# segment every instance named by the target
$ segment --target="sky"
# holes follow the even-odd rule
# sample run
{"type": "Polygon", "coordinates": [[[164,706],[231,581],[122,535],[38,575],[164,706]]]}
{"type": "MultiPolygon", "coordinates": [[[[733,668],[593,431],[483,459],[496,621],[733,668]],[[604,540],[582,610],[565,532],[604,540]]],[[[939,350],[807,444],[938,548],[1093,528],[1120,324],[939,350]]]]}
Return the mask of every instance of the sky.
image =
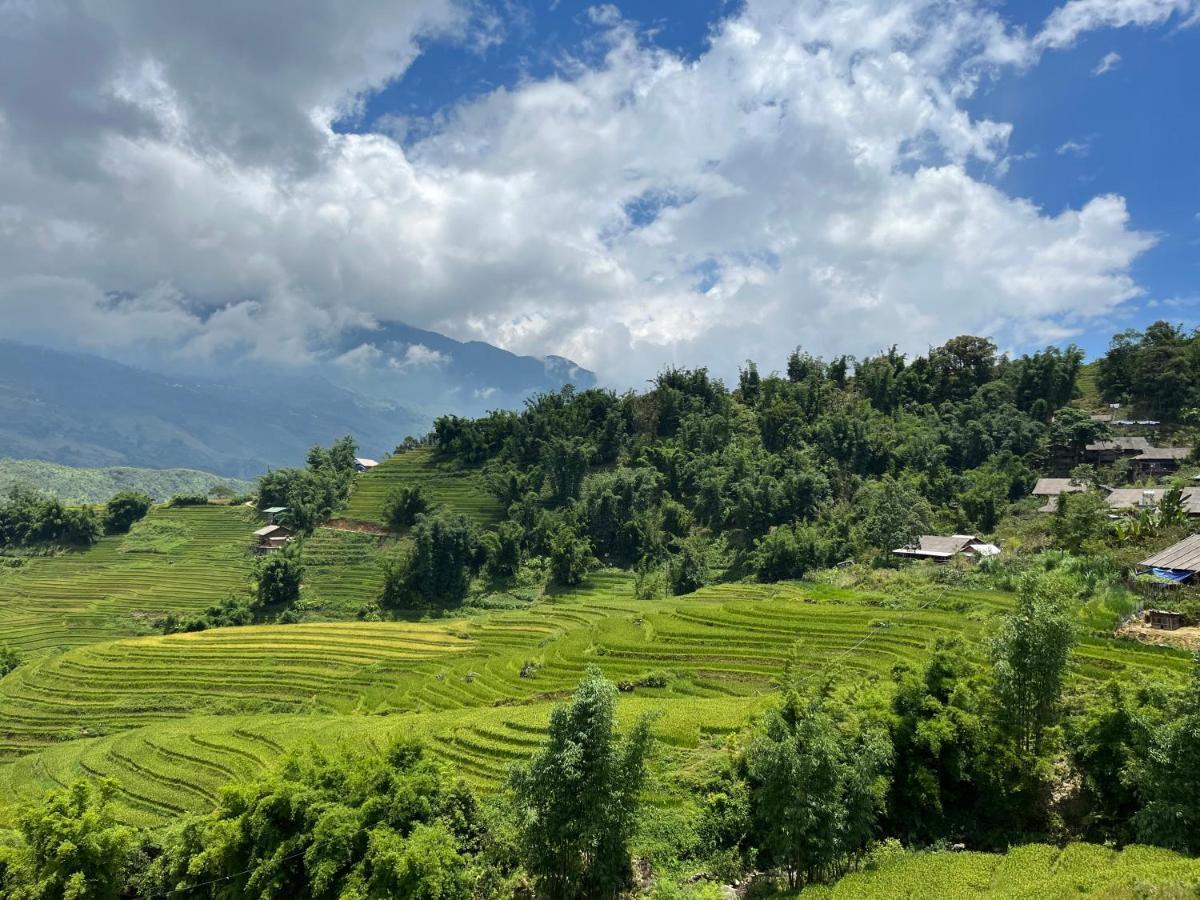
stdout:
{"type": "Polygon", "coordinates": [[[727,377],[747,357],[775,370],[797,344],[821,355],[870,354],[893,345],[914,354],[960,333],[987,334],[1010,353],[1071,341],[1099,354],[1114,332],[1164,318],[1194,328],[1200,308],[1200,123],[1194,86],[1200,82],[1200,0],[645,0],[595,4],[556,0],[307,0],[282,7],[258,0],[140,3],[133,0],[0,0],[0,336],[87,350],[125,361],[258,359],[301,364],[344,331],[393,320],[530,354],[568,356],[616,387],[634,386],[667,365],[704,365],[727,377]]]}

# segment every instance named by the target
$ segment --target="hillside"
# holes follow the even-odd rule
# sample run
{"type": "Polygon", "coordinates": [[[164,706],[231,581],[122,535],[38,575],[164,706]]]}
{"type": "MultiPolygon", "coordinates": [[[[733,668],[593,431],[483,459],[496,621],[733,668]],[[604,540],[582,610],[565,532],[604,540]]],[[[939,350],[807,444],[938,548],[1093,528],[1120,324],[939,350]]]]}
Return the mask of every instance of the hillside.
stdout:
{"type": "Polygon", "coordinates": [[[214,488],[224,488],[234,494],[245,494],[253,489],[253,482],[224,477],[192,469],[155,469],[118,466],[92,469],[74,467],[38,460],[0,459],[0,494],[7,493],[12,487],[22,486],[55,496],[66,503],[103,503],[120,491],[135,491],[144,493],[161,502],[177,494],[206,495],[214,488]]]}
{"type": "Polygon", "coordinates": [[[381,462],[379,466],[359,476],[350,500],[338,514],[348,519],[378,524],[382,522],[384,504],[390,492],[400,485],[418,485],[426,491],[431,502],[453,513],[459,513],[484,526],[496,523],[504,513],[498,501],[488,492],[478,471],[466,470],[451,466],[438,466],[430,450],[413,450],[397,454],[381,462]]]}

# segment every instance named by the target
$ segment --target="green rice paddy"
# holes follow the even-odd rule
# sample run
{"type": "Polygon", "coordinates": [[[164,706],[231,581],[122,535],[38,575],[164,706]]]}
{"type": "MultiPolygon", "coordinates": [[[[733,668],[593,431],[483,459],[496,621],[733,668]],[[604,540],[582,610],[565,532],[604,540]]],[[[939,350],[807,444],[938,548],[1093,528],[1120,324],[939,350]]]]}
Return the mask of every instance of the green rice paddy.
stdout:
{"type": "Polygon", "coordinates": [[[481,525],[493,524],[502,517],[504,511],[497,500],[485,489],[481,476],[476,472],[444,469],[435,464],[430,450],[411,450],[383,460],[376,468],[357,476],[355,489],[348,503],[339,515],[350,520],[381,524],[383,507],[388,494],[398,485],[416,483],[422,485],[431,501],[454,513],[461,513],[481,525]]]}

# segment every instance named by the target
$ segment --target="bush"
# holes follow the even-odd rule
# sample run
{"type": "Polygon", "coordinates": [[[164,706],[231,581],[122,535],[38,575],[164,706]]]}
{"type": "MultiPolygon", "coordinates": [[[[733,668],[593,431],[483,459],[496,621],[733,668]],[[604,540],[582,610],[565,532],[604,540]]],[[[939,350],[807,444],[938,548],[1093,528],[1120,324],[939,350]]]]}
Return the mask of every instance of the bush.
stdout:
{"type": "Polygon", "coordinates": [[[121,534],[129,531],[133,524],[147,514],[153,503],[152,498],[142,492],[126,491],[114,495],[106,504],[104,523],[104,528],[107,534],[121,534]]]}
{"type": "Polygon", "coordinates": [[[294,544],[272,553],[260,561],[255,574],[256,596],[256,605],[260,607],[288,606],[299,598],[303,574],[303,568],[299,558],[299,551],[293,549],[299,545],[294,544]]]}
{"type": "Polygon", "coordinates": [[[419,484],[407,484],[398,487],[389,492],[384,502],[382,514],[384,522],[391,528],[396,530],[413,526],[419,516],[429,511],[431,504],[423,486],[419,484]]]}
{"type": "Polygon", "coordinates": [[[710,574],[707,544],[701,536],[693,535],[681,542],[678,552],[671,557],[668,567],[670,585],[674,595],[681,595],[692,593],[710,582],[710,574]]]}
{"type": "Polygon", "coordinates": [[[6,645],[0,646],[0,676],[1,678],[17,668],[21,662],[21,658],[17,651],[6,645]]]}
{"type": "Polygon", "coordinates": [[[172,507],[203,506],[208,504],[209,500],[208,495],[196,494],[178,494],[171,497],[166,505],[172,507]]]}
{"type": "Polygon", "coordinates": [[[580,538],[569,526],[562,526],[555,534],[551,541],[550,552],[551,572],[555,581],[561,586],[572,586],[580,584],[583,580],[591,563],[591,545],[586,539],[580,538]]]}

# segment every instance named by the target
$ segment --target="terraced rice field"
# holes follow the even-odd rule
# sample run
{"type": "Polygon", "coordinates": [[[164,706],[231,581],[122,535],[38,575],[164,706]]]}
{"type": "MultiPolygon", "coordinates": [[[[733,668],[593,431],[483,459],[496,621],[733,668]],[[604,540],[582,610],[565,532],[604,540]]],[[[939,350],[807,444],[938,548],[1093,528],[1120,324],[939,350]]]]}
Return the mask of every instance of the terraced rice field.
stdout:
{"type": "Polygon", "coordinates": [[[304,576],[301,609],[318,611],[328,617],[353,615],[359,608],[381,596],[384,584],[383,572],[380,566],[379,552],[384,545],[393,543],[376,534],[325,528],[319,528],[305,540],[303,547],[304,576]]]}
{"type": "Polygon", "coordinates": [[[202,507],[155,508],[126,535],[105,537],[89,550],[28,559],[18,568],[0,568],[0,645],[6,644],[25,654],[54,651],[145,631],[150,620],[168,613],[193,614],[244,586],[253,564],[248,552],[257,520],[247,508],[211,505],[202,507]]]}
{"type": "MultiPolygon", "coordinates": [[[[434,755],[453,767],[454,772],[485,789],[500,785],[512,763],[526,759],[543,742],[552,703],[544,702],[520,706],[405,715],[400,717],[296,715],[201,717],[143,727],[104,738],[77,740],[22,758],[7,769],[0,783],[0,824],[5,819],[4,807],[39,796],[45,789],[68,785],[80,777],[112,777],[117,783],[118,816],[130,825],[157,826],[182,813],[210,808],[225,782],[252,777],[275,763],[285,750],[314,743],[329,749],[341,742],[371,741],[379,746],[399,735],[420,735],[434,755]]],[[[706,724],[734,720],[745,713],[743,701],[713,700],[683,705],[642,698],[623,698],[618,711],[623,726],[648,713],[654,713],[653,730],[662,745],[681,755],[711,751],[727,729],[706,724]]]]}
{"type": "Polygon", "coordinates": [[[388,493],[396,487],[405,484],[417,483],[422,485],[430,499],[450,512],[463,514],[480,525],[494,524],[502,517],[503,511],[499,503],[486,489],[478,472],[446,471],[436,465],[430,450],[414,450],[396,455],[381,462],[379,466],[358,476],[354,491],[347,505],[338,515],[347,519],[381,524],[383,506],[388,493]]]}
{"type": "Polygon", "coordinates": [[[1130,846],[1120,851],[1092,844],[1071,844],[1063,848],[1030,843],[1000,854],[946,852],[904,855],[881,865],[876,870],[850,874],[833,886],[817,886],[798,893],[805,900],[853,900],[886,897],[938,900],[945,898],[1011,898],[1023,900],[1052,900],[1088,897],[1121,898],[1194,896],[1200,884],[1200,859],[1191,859],[1157,848],[1130,846]]]}

